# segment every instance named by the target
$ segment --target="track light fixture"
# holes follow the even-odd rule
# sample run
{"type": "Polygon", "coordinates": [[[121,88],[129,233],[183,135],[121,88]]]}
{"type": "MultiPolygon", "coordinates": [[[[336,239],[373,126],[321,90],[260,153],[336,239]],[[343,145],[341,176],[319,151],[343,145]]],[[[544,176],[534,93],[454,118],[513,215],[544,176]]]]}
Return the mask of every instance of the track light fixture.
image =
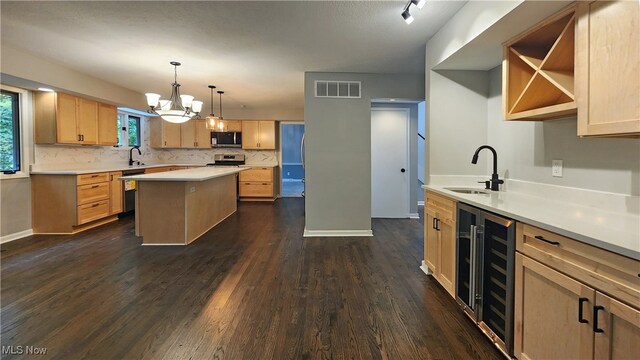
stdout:
{"type": "Polygon", "coordinates": [[[420,9],[422,9],[426,3],[426,0],[411,0],[411,3],[415,5],[420,9]]]}
{"type": "Polygon", "coordinates": [[[422,9],[426,3],[426,0],[410,0],[407,4],[403,9],[403,12],[401,13],[402,17],[407,24],[411,24],[414,20],[413,16],[410,13],[410,8],[412,4],[416,6],[418,9],[422,9]]]}
{"type": "Polygon", "coordinates": [[[414,20],[413,16],[410,13],[408,8],[402,12],[402,16],[404,20],[407,24],[411,24],[414,20]]]}

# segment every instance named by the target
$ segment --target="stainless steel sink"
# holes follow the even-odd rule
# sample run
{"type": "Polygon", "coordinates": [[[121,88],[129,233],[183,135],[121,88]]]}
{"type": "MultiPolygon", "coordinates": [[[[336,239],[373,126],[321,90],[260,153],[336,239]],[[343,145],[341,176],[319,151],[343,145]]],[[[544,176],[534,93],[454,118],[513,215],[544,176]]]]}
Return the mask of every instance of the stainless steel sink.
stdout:
{"type": "Polygon", "coordinates": [[[453,192],[465,194],[490,195],[489,194],[491,193],[487,190],[480,189],[474,188],[449,188],[445,187],[445,189],[453,192]]]}

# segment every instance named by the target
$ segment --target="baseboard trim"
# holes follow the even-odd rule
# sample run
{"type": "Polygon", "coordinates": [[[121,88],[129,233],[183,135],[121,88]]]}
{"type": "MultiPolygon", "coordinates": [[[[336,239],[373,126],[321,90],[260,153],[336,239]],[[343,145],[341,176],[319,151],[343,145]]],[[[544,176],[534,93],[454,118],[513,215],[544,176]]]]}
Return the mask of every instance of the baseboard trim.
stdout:
{"type": "Polygon", "coordinates": [[[425,204],[425,202],[423,201],[418,201],[417,204],[419,206],[424,206],[425,204]]]}
{"type": "Polygon", "coordinates": [[[373,235],[372,230],[307,230],[305,227],[303,237],[372,237],[373,235]]]}
{"type": "Polygon", "coordinates": [[[432,275],[432,271],[428,268],[424,260],[423,260],[421,264],[420,269],[427,275],[432,275]]]}
{"type": "Polygon", "coordinates": [[[185,246],[188,244],[182,243],[143,243],[140,245],[145,246],[185,246]]]}
{"type": "Polygon", "coordinates": [[[9,242],[33,235],[33,229],[29,229],[24,231],[23,231],[11,234],[10,234],[0,237],[0,244],[9,242]]]}
{"type": "Polygon", "coordinates": [[[417,213],[410,213],[408,216],[408,218],[413,219],[419,219],[419,214],[417,213]]]}

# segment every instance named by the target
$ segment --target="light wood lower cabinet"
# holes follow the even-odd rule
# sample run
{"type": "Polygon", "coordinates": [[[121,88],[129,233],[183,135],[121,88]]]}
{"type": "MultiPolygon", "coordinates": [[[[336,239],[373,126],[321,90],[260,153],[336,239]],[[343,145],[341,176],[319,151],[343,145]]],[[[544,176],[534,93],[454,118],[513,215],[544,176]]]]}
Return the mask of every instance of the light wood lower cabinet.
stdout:
{"type": "Polygon", "coordinates": [[[110,214],[117,214],[123,211],[124,201],[123,181],[118,179],[123,176],[123,172],[120,171],[116,172],[110,172],[110,214]]]}
{"type": "Polygon", "coordinates": [[[32,188],[32,217],[34,234],[73,234],[117,219],[117,214],[123,210],[123,190],[122,181],[117,180],[123,172],[105,172],[79,175],[43,175],[35,174],[31,176],[32,188]]]}
{"type": "Polygon", "coordinates": [[[436,280],[449,292],[452,297],[455,297],[456,247],[456,202],[444,196],[427,191],[425,194],[426,201],[425,212],[425,237],[424,258],[427,266],[436,280]]]}
{"type": "Polygon", "coordinates": [[[515,325],[514,354],[519,359],[637,359],[640,354],[640,279],[640,262],[528,225],[519,223],[516,232],[516,249],[514,312],[515,325]]]}
{"type": "Polygon", "coordinates": [[[238,177],[239,185],[239,196],[241,201],[275,201],[277,194],[277,167],[252,167],[251,169],[240,172],[238,177]]]}

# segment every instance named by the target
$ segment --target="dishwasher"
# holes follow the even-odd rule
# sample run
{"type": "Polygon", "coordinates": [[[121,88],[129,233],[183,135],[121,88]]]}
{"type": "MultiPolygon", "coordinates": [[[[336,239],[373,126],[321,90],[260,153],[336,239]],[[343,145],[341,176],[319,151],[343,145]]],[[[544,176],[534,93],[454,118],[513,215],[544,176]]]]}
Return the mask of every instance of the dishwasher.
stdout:
{"type": "Polygon", "coordinates": [[[456,300],[465,312],[495,344],[506,355],[513,357],[513,315],[515,243],[515,221],[462,203],[458,203],[456,266],[456,300]]]}
{"type": "MultiPolygon", "coordinates": [[[[124,215],[132,213],[135,209],[135,203],[136,181],[134,180],[125,180],[123,185],[124,189],[124,211],[120,215],[124,215]]],[[[130,169],[123,171],[123,176],[139,175],[145,173],[145,169],[130,169]]]]}

